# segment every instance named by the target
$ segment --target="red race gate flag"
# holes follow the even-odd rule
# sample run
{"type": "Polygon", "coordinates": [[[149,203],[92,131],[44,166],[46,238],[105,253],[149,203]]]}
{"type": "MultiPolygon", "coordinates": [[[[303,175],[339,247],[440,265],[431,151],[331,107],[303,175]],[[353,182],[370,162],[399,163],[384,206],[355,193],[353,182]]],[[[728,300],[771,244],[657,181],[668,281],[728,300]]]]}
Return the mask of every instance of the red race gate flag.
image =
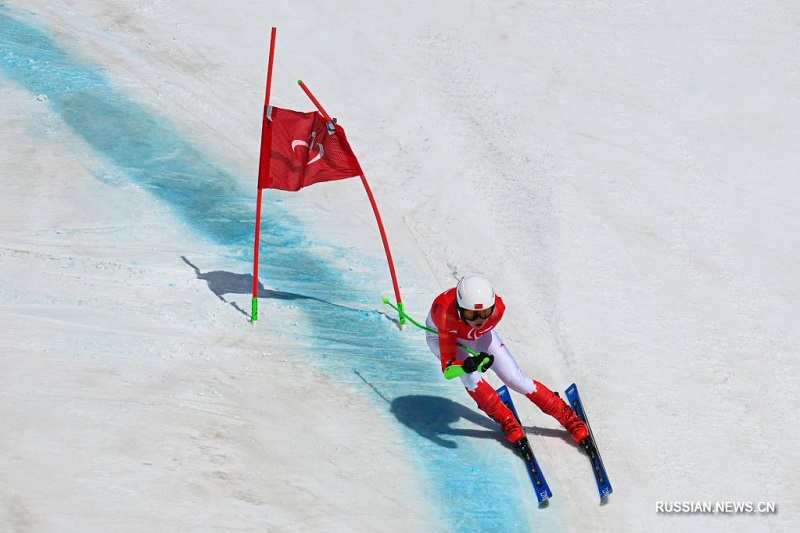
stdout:
{"type": "Polygon", "coordinates": [[[362,170],[346,138],[343,128],[331,122],[329,124],[319,112],[302,112],[269,106],[265,120],[265,125],[269,130],[266,141],[269,145],[269,150],[262,150],[262,158],[266,155],[270,160],[261,162],[258,187],[294,191],[321,182],[345,179],[362,175],[362,170]]]}

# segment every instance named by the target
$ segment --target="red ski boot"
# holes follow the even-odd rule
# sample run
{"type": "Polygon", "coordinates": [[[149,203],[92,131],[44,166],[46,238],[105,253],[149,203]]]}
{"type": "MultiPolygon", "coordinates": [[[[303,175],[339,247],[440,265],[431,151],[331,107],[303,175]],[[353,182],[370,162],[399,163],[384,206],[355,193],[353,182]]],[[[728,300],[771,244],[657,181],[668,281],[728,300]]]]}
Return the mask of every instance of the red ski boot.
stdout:
{"type": "Polygon", "coordinates": [[[568,430],[574,440],[579,443],[585,440],[590,435],[587,426],[576,414],[573,409],[566,404],[561,398],[541,383],[534,381],[535,390],[526,396],[545,413],[553,417],[563,426],[568,430]]]}
{"type": "Polygon", "coordinates": [[[505,437],[512,443],[516,443],[525,437],[524,432],[515,417],[512,411],[502,402],[494,389],[483,378],[479,383],[475,391],[467,391],[477,404],[479,408],[485,412],[488,416],[501,425],[505,437]]]}

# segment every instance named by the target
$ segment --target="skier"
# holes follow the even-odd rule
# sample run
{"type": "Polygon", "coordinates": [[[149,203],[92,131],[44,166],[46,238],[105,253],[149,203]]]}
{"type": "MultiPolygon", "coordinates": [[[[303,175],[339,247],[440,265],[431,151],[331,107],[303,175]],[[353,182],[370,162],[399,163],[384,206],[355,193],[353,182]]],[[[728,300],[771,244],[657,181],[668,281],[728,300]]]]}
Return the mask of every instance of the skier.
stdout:
{"type": "Polygon", "coordinates": [[[563,400],[544,385],[528,377],[518,365],[494,328],[502,318],[505,308],[502,298],[496,295],[489,280],[482,275],[470,275],[461,279],[456,286],[442,293],[434,300],[426,322],[427,327],[439,333],[427,333],[427,342],[432,352],[440,358],[443,372],[447,379],[459,376],[468,393],[488,416],[500,424],[506,438],[519,447],[523,446],[525,434],[512,412],[500,399],[493,387],[479,375],[490,367],[501,380],[513,390],[524,395],[545,413],[551,415],[568,430],[574,440],[580,443],[588,437],[589,433],[587,426],[563,400]],[[480,355],[472,356],[457,344],[461,343],[480,355]]]}

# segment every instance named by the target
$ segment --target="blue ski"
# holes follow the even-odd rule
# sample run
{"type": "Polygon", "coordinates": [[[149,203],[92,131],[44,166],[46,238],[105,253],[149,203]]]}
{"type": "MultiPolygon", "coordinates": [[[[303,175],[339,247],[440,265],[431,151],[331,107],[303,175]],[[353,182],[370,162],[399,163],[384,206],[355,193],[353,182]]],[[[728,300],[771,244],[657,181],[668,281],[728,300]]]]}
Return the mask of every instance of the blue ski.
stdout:
{"type": "MultiPolygon", "coordinates": [[[[526,469],[536,492],[540,506],[545,505],[550,497],[552,497],[552,493],[534,455],[526,436],[517,446],[526,464],[526,469]]],[[[502,402],[509,407],[519,422],[520,420],[506,385],[504,385],[496,390],[502,402]]]]}
{"type": "Polygon", "coordinates": [[[569,403],[576,413],[586,424],[589,431],[589,437],[581,443],[590,460],[598,489],[600,495],[601,503],[606,500],[613,490],[609,480],[601,457],[596,445],[589,422],[583,404],[579,395],[577,385],[573,383],[566,391],[567,398],[569,403]]]}

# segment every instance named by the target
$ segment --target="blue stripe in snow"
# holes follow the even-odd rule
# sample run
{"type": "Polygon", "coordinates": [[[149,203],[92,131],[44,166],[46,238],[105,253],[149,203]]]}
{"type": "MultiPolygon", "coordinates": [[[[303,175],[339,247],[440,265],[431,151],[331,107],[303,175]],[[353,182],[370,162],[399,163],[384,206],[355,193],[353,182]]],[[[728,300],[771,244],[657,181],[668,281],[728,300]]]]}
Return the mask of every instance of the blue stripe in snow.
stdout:
{"type": "MultiPolygon", "coordinates": [[[[432,530],[471,531],[531,531],[528,514],[534,506],[522,500],[514,480],[526,475],[509,451],[500,448],[497,430],[487,418],[453,400],[469,402],[457,383],[442,383],[437,364],[422,342],[413,343],[398,333],[395,326],[381,314],[350,309],[313,298],[302,298],[291,301],[307,315],[313,350],[324,369],[341,381],[369,385],[391,404],[391,412],[401,423],[409,453],[424,474],[425,492],[435,495],[434,508],[443,522],[432,530]],[[462,417],[484,425],[480,430],[453,430],[451,425],[462,417]]],[[[244,191],[236,179],[181,137],[168,121],[153,114],[111,85],[100,67],[71,56],[46,33],[23,20],[26,16],[0,5],[0,68],[6,77],[34,95],[46,94],[52,110],[103,158],[123,171],[131,181],[149,190],[195,230],[245,259],[253,240],[254,191],[244,191]]],[[[354,283],[313,253],[298,221],[274,202],[264,212],[264,255],[271,258],[264,273],[284,290],[300,294],[341,294],[354,283]]],[[[536,501],[531,490],[528,501],[536,501]]]]}

